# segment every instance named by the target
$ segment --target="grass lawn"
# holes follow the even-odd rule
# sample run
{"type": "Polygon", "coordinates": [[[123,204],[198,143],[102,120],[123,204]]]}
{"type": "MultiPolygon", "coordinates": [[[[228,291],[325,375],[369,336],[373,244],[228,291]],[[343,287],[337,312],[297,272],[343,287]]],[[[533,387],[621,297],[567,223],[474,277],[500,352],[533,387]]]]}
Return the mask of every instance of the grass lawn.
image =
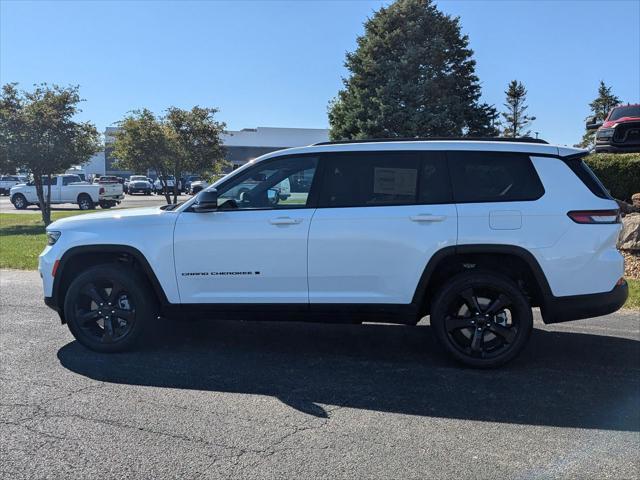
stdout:
{"type": "MultiPolygon", "coordinates": [[[[0,213],[0,268],[7,268],[32,270],[37,268],[38,256],[42,251],[46,244],[45,228],[42,222],[40,212],[32,214],[16,214],[0,213]]],[[[52,212],[52,219],[55,220],[66,217],[86,213],[87,212],[77,212],[52,212]]]]}
{"type": "MultiPolygon", "coordinates": [[[[7,268],[33,270],[37,268],[37,260],[46,243],[45,231],[40,214],[14,214],[0,213],[0,268],[7,268]]],[[[640,279],[628,279],[630,295],[625,307],[629,308],[640,309],[640,279]]],[[[53,220],[90,212],[81,212],[52,212],[53,220]]]]}
{"type": "Polygon", "coordinates": [[[625,305],[626,308],[630,308],[640,310],[640,279],[627,279],[629,286],[629,297],[625,305]]]}

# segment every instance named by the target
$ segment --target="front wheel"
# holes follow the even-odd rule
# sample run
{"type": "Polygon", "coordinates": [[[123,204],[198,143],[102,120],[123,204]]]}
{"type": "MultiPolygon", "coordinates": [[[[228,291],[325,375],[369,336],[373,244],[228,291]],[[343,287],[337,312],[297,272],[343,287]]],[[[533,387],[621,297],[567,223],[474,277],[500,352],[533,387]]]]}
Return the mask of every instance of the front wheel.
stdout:
{"type": "Polygon", "coordinates": [[[15,208],[19,210],[22,210],[27,208],[28,204],[25,197],[21,194],[15,194],[12,199],[12,202],[15,208]]]}
{"type": "Polygon", "coordinates": [[[431,324],[440,343],[455,359],[471,367],[490,368],[502,365],[516,357],[522,350],[528,341],[533,325],[533,318],[531,308],[527,298],[515,283],[506,277],[494,273],[470,271],[459,275],[450,280],[435,297],[431,310],[431,324]]]}
{"type": "Polygon", "coordinates": [[[153,304],[153,296],[144,278],[131,268],[116,264],[106,264],[92,267],[76,277],[70,285],[65,298],[64,310],[69,329],[79,343],[92,350],[100,352],[119,352],[131,348],[143,332],[144,326],[152,321],[154,315],[153,304]]]}

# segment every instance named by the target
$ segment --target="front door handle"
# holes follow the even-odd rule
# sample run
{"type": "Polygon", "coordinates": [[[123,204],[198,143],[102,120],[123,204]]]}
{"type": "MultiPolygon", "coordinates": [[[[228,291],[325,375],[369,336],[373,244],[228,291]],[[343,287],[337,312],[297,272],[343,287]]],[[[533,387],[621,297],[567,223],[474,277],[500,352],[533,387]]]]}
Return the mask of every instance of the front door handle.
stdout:
{"type": "Polygon", "coordinates": [[[438,222],[442,221],[446,219],[446,216],[440,215],[423,214],[419,214],[410,217],[411,221],[418,222],[438,222]]]}
{"type": "Polygon", "coordinates": [[[270,219],[269,222],[273,225],[286,225],[299,224],[302,222],[302,218],[280,217],[275,217],[277,218],[270,219]]]}

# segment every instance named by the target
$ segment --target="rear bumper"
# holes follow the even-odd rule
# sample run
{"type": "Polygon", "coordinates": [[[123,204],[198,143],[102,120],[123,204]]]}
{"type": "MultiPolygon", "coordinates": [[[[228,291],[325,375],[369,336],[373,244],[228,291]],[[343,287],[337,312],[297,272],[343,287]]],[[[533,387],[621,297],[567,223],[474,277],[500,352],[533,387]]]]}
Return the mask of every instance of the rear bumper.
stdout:
{"type": "Polygon", "coordinates": [[[612,313],[620,309],[626,301],[628,296],[628,285],[625,280],[622,284],[618,285],[608,292],[594,294],[580,295],[561,297],[552,297],[547,299],[542,310],[543,319],[545,323],[557,323],[588,318],[596,317],[612,313]]]}

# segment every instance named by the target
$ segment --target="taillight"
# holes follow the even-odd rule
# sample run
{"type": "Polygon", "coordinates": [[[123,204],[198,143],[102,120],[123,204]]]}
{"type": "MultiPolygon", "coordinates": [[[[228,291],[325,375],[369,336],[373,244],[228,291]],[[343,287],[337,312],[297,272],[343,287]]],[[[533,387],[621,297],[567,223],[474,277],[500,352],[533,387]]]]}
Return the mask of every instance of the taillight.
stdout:
{"type": "Polygon", "coordinates": [[[101,195],[105,193],[105,190],[102,186],[99,190],[99,194],[101,195]]]}
{"type": "Polygon", "coordinates": [[[52,271],[52,276],[55,277],[57,270],[59,266],[60,260],[58,259],[56,259],[53,266],[52,271]]]}
{"type": "Polygon", "coordinates": [[[595,210],[573,211],[568,212],[567,215],[575,222],[579,224],[615,224],[621,222],[619,210],[615,209],[616,210],[595,210]]]}

